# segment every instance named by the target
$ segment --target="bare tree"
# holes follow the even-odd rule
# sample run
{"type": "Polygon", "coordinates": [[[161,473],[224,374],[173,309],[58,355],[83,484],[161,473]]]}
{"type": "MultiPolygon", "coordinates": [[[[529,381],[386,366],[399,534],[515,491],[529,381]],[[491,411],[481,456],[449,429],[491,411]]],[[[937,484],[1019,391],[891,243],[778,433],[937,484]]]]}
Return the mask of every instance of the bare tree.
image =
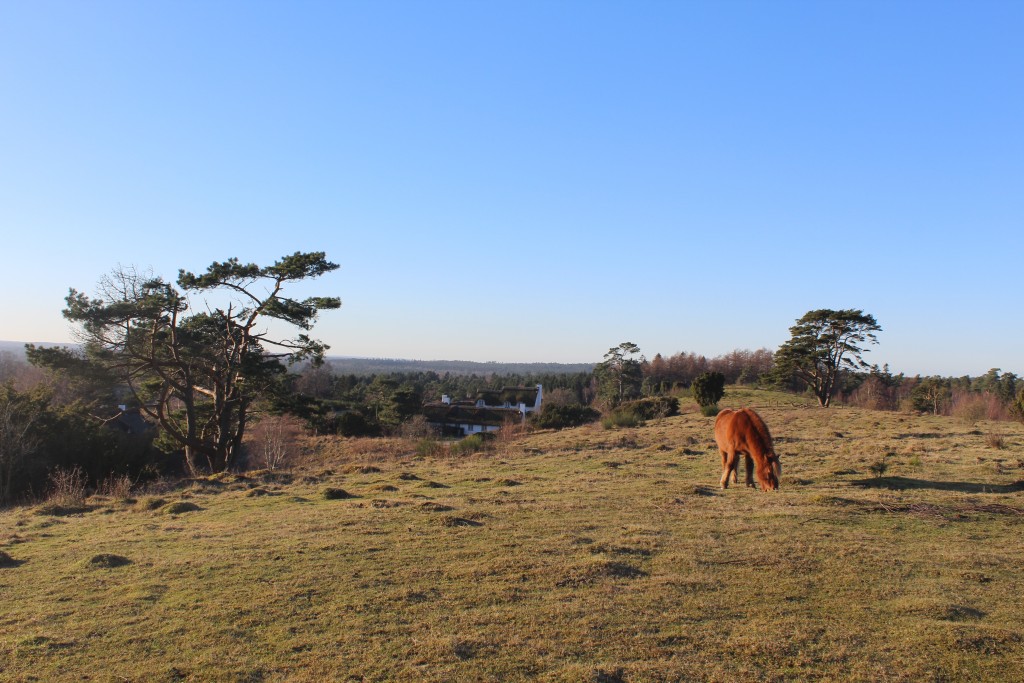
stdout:
{"type": "Polygon", "coordinates": [[[302,452],[301,440],[307,431],[304,424],[299,418],[289,415],[271,415],[261,419],[250,429],[247,441],[247,453],[253,459],[254,463],[271,470],[287,467],[293,463],[302,452]]]}

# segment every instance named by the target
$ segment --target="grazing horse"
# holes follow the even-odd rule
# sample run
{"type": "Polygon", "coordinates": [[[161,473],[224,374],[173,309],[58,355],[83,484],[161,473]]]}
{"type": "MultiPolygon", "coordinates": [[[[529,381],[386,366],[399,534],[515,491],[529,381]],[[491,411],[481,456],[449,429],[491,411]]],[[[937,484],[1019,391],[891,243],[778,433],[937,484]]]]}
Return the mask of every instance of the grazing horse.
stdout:
{"type": "Polygon", "coordinates": [[[721,488],[727,488],[730,472],[734,482],[738,482],[738,456],[742,453],[745,457],[747,486],[754,486],[752,471],[756,464],[756,475],[763,491],[778,490],[781,473],[781,464],[778,456],[774,451],[772,438],[768,429],[761,417],[749,407],[738,410],[723,409],[718,415],[715,424],[715,438],[722,457],[723,469],[721,488]]]}

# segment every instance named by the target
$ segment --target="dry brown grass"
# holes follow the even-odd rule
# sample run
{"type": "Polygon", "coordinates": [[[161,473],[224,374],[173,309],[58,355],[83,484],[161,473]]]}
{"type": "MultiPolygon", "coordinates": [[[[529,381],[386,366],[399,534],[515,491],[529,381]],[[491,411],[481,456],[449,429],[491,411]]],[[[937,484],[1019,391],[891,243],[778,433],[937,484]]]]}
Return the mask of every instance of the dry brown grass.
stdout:
{"type": "Polygon", "coordinates": [[[165,498],[187,500],[200,508],[183,515],[162,514],[163,505],[123,505],[55,519],[20,508],[0,513],[0,547],[18,563],[0,570],[5,609],[0,620],[0,676],[6,680],[69,680],[453,681],[829,681],[1014,680],[1024,658],[1024,618],[1014,597],[1022,593],[1024,501],[1024,427],[1000,424],[1006,447],[996,453],[986,443],[987,423],[974,430],[951,418],[794,406],[781,396],[734,391],[721,405],[755,404],[772,430],[785,469],[779,493],[717,488],[720,464],[708,419],[693,411],[636,429],[606,430],[596,427],[521,435],[498,450],[464,459],[415,457],[409,442],[325,439],[316,460],[286,476],[268,472],[193,482],[165,498]],[[884,457],[888,467],[882,477],[873,476],[869,467],[884,457]],[[324,498],[327,488],[344,489],[352,498],[324,498]]]}

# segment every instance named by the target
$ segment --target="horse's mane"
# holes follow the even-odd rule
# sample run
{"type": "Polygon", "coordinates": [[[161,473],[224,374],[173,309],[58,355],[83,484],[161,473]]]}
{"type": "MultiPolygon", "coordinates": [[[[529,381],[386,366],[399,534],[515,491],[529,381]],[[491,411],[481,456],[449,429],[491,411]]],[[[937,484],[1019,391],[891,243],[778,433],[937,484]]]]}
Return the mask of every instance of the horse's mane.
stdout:
{"type": "Polygon", "coordinates": [[[766,457],[774,456],[774,450],[772,437],[767,426],[757,413],[748,407],[741,410],[748,418],[752,426],[760,438],[762,448],[766,457]]]}

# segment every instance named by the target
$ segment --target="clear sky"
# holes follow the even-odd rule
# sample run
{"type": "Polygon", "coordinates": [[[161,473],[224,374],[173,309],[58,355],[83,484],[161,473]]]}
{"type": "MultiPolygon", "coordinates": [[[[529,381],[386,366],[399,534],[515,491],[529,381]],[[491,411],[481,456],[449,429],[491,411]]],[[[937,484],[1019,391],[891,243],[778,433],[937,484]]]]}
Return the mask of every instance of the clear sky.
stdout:
{"type": "Polygon", "coordinates": [[[635,341],[648,357],[688,350],[713,356],[738,348],[778,347],[801,314],[816,308],[859,308],[876,316],[884,331],[867,359],[912,374],[982,374],[992,366],[1024,375],[1024,2],[607,2],[600,1],[408,2],[77,2],[0,0],[0,340],[67,341],[71,335],[60,313],[69,286],[92,293],[98,278],[118,264],[149,267],[173,281],[179,267],[195,271],[232,256],[264,264],[293,251],[323,250],[342,267],[307,292],[342,297],[344,307],[324,314],[315,332],[339,355],[427,359],[592,362],[621,341],[635,341]]]}

